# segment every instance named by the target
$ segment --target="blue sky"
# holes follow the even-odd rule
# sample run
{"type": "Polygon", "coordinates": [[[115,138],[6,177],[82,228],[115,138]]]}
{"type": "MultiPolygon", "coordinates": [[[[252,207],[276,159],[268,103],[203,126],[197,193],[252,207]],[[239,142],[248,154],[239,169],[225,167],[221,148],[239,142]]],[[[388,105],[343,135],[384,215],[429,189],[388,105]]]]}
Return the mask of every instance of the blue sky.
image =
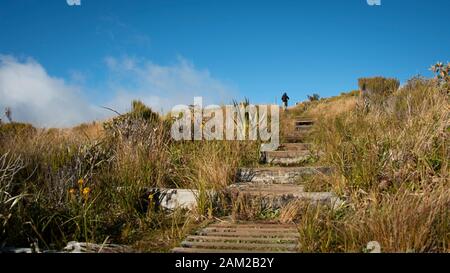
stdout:
{"type": "Polygon", "coordinates": [[[203,1],[163,0],[159,1],[137,0],[81,0],[81,6],[68,6],[65,0],[1,0],[0,6],[0,108],[8,105],[16,110],[16,118],[46,126],[63,126],[105,116],[99,106],[105,105],[124,110],[132,98],[140,98],[157,110],[167,110],[175,103],[192,103],[195,95],[205,96],[206,103],[229,103],[232,98],[248,97],[254,103],[271,103],[280,98],[282,91],[287,91],[293,102],[304,100],[308,94],[317,93],[325,97],[356,89],[358,77],[383,75],[398,78],[403,81],[417,74],[431,76],[428,68],[437,61],[448,61],[450,54],[450,31],[446,24],[450,7],[449,0],[381,0],[381,6],[369,6],[366,0],[255,1],[251,0],[203,1]],[[72,114],[66,118],[62,113],[67,111],[72,114]],[[35,102],[31,107],[28,100],[35,102]]]}

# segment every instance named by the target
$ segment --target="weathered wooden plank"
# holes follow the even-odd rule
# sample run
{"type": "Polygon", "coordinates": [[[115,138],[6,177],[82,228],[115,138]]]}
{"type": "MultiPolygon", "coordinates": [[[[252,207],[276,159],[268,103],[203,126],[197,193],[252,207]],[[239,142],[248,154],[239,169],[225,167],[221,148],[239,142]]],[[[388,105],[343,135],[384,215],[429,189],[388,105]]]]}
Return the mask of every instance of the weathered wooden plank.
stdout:
{"type": "Polygon", "coordinates": [[[203,231],[210,232],[210,231],[215,232],[244,232],[248,232],[269,233],[275,234],[280,233],[291,232],[295,232],[298,230],[293,228],[289,229],[281,229],[274,227],[267,227],[269,228],[262,227],[258,228],[248,227],[229,228],[223,227],[207,227],[203,229],[203,231]]]}
{"type": "Polygon", "coordinates": [[[251,237],[242,237],[244,236],[237,237],[233,237],[211,236],[201,236],[191,235],[186,238],[185,241],[198,241],[221,242],[248,242],[248,243],[252,242],[267,243],[276,244],[293,243],[297,243],[298,241],[298,237],[293,237],[279,238],[275,237],[271,238],[251,237]]]}
{"type": "MultiPolygon", "coordinates": [[[[211,253],[274,253],[274,251],[268,250],[246,250],[226,249],[209,249],[193,248],[189,248],[177,247],[172,250],[173,253],[183,253],[187,254],[192,253],[206,253],[204,254],[211,253]]],[[[295,253],[295,251],[277,251],[277,253],[295,253]]]]}
{"type": "Polygon", "coordinates": [[[270,250],[274,251],[277,250],[294,251],[298,248],[298,244],[262,244],[252,243],[248,244],[242,243],[234,243],[212,242],[195,242],[183,241],[181,244],[182,247],[193,248],[201,248],[206,249],[210,248],[219,249],[223,248],[228,249],[233,249],[250,250],[257,249],[270,250]]]}
{"type": "Polygon", "coordinates": [[[308,150],[293,150],[285,151],[281,150],[283,151],[272,151],[266,152],[268,158],[291,158],[304,157],[310,155],[310,151],[308,150]]]}
{"type": "Polygon", "coordinates": [[[304,191],[304,185],[278,184],[266,184],[258,183],[260,184],[245,183],[240,184],[236,184],[236,188],[237,188],[243,193],[251,192],[253,194],[258,193],[272,195],[277,195],[281,194],[292,195],[298,194],[301,195],[304,191]]]}
{"type": "Polygon", "coordinates": [[[312,146],[310,143],[282,143],[279,148],[278,150],[281,151],[299,151],[310,150],[312,146]]]}
{"type": "Polygon", "coordinates": [[[313,119],[299,119],[295,121],[295,125],[298,126],[312,126],[315,122],[315,120],[313,119]]]}
{"type": "Polygon", "coordinates": [[[237,177],[240,182],[247,182],[281,184],[295,184],[298,180],[303,178],[306,175],[326,175],[331,173],[331,168],[316,166],[318,167],[269,167],[247,168],[240,168],[238,172],[237,177]]]}
{"type": "Polygon", "coordinates": [[[275,223],[266,224],[250,223],[215,223],[208,226],[211,227],[229,228],[236,227],[246,227],[251,228],[253,227],[258,228],[262,227],[281,228],[289,228],[293,229],[297,228],[297,226],[293,224],[275,223]]]}
{"type": "Polygon", "coordinates": [[[241,236],[250,237],[257,237],[276,238],[297,237],[299,236],[298,232],[270,233],[262,233],[255,231],[242,231],[230,232],[210,231],[206,231],[202,230],[202,231],[197,232],[197,235],[204,236],[218,236],[237,237],[241,236]]]}

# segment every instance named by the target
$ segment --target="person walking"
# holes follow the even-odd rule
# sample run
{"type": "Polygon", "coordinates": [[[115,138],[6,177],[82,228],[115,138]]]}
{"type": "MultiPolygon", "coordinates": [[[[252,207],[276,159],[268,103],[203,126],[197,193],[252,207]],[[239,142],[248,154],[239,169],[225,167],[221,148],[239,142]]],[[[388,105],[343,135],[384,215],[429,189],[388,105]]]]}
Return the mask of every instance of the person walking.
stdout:
{"type": "Polygon", "coordinates": [[[283,104],[283,110],[286,111],[288,106],[288,102],[290,98],[289,97],[286,92],[282,95],[282,99],[281,97],[283,104]]]}

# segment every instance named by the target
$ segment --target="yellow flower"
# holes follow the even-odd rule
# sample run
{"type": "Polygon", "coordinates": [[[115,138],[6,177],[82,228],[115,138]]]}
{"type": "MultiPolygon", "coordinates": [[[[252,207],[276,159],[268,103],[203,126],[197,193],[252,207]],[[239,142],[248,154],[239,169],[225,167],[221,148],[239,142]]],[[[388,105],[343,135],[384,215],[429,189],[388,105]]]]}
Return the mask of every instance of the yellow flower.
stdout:
{"type": "Polygon", "coordinates": [[[76,189],[73,189],[73,188],[69,190],[69,193],[73,195],[76,193],[76,189]]]}
{"type": "Polygon", "coordinates": [[[153,194],[150,194],[148,197],[149,200],[153,200],[154,196],[153,194]]]}
{"type": "Polygon", "coordinates": [[[88,187],[87,187],[83,189],[83,195],[85,195],[85,196],[89,194],[91,191],[92,190],[88,187]]]}
{"type": "Polygon", "coordinates": [[[82,178],[78,180],[78,183],[81,187],[84,183],[84,178],[83,180],[82,178]]]}

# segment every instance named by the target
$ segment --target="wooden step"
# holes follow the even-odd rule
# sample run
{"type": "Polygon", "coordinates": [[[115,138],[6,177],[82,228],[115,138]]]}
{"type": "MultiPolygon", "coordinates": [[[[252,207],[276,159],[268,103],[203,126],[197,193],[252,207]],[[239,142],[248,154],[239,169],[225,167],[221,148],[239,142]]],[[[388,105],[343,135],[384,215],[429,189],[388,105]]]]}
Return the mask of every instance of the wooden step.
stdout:
{"type": "Polygon", "coordinates": [[[229,186],[230,189],[236,189],[242,193],[251,193],[257,195],[263,195],[261,196],[268,195],[294,195],[298,194],[299,195],[304,192],[304,185],[286,184],[271,184],[253,183],[236,183],[229,186]]]}
{"type": "Polygon", "coordinates": [[[213,241],[222,242],[243,242],[252,243],[257,242],[262,243],[260,242],[271,243],[284,243],[282,242],[291,243],[295,243],[298,241],[298,237],[274,238],[249,237],[234,237],[212,236],[203,236],[194,235],[187,237],[185,241],[204,241],[215,242],[213,241]]]}
{"type": "Polygon", "coordinates": [[[252,250],[232,249],[209,249],[195,248],[191,248],[177,247],[179,248],[175,248],[171,251],[174,253],[187,254],[192,254],[199,253],[203,254],[214,253],[240,253],[238,254],[245,253],[296,253],[296,251],[280,251],[264,250],[256,249],[252,250]]]}
{"type": "Polygon", "coordinates": [[[283,135],[281,136],[285,138],[289,137],[293,138],[295,137],[303,140],[307,138],[309,134],[309,132],[305,130],[297,130],[289,132],[285,135],[283,135]]]}
{"type": "Polygon", "coordinates": [[[251,182],[262,183],[285,184],[295,184],[306,175],[317,175],[323,174],[327,175],[331,173],[331,169],[326,167],[262,167],[260,168],[243,168],[239,169],[237,174],[237,178],[239,182],[251,182]]]}
{"type": "Polygon", "coordinates": [[[306,162],[312,158],[312,153],[308,150],[292,150],[284,151],[280,150],[282,151],[272,151],[266,152],[262,155],[263,161],[264,163],[276,165],[297,165],[306,162]]]}
{"type": "Polygon", "coordinates": [[[305,118],[301,119],[297,119],[295,122],[295,126],[313,126],[315,122],[315,120],[311,118],[305,118]]]}
{"type": "Polygon", "coordinates": [[[272,151],[266,152],[266,155],[271,157],[272,158],[295,158],[308,156],[311,154],[309,150],[303,150],[285,151],[280,150],[278,151],[272,151]]]}
{"type": "Polygon", "coordinates": [[[310,125],[297,125],[296,124],[295,129],[298,132],[305,133],[309,133],[309,132],[312,128],[314,126],[310,125]]]}
{"type": "Polygon", "coordinates": [[[295,236],[298,236],[298,233],[291,232],[289,233],[273,233],[267,232],[263,233],[252,231],[238,231],[232,232],[210,231],[203,231],[203,230],[196,233],[199,236],[213,236],[230,237],[235,238],[246,237],[267,238],[281,238],[279,239],[287,238],[291,238],[295,236]]]}
{"type": "Polygon", "coordinates": [[[296,131],[298,130],[294,131],[284,135],[281,135],[281,138],[282,142],[287,143],[303,143],[308,140],[307,139],[309,134],[307,132],[303,131],[296,131]]]}
{"type": "Polygon", "coordinates": [[[258,228],[269,227],[290,228],[296,228],[296,226],[295,225],[276,222],[271,222],[265,221],[261,223],[257,221],[253,222],[242,223],[242,222],[225,221],[223,222],[210,224],[209,227],[249,227],[258,228]]]}
{"type": "Polygon", "coordinates": [[[202,248],[206,249],[210,248],[217,249],[226,249],[249,250],[257,250],[261,249],[278,251],[276,250],[287,251],[295,251],[298,246],[297,244],[287,243],[282,244],[266,243],[239,243],[217,242],[197,242],[183,241],[181,244],[182,247],[193,248],[202,248]]]}
{"type": "Polygon", "coordinates": [[[288,136],[284,136],[281,138],[283,142],[290,143],[303,143],[305,141],[305,137],[301,137],[290,135],[286,135],[288,136]]]}
{"type": "Polygon", "coordinates": [[[238,226],[234,227],[228,227],[230,228],[224,227],[207,227],[203,229],[203,231],[210,232],[224,232],[222,233],[230,232],[234,232],[238,231],[245,232],[255,232],[263,234],[263,233],[267,233],[274,234],[279,233],[294,232],[297,230],[294,228],[288,228],[290,229],[275,227],[267,227],[265,228],[261,227],[257,228],[247,227],[241,227],[238,226]]]}
{"type": "Polygon", "coordinates": [[[295,225],[270,222],[260,223],[262,222],[222,222],[220,223],[214,223],[207,227],[200,230],[194,235],[187,236],[180,247],[174,248],[171,252],[180,253],[291,253],[297,251],[299,234],[295,225]]]}
{"type": "Polygon", "coordinates": [[[307,143],[282,143],[279,148],[278,151],[301,151],[310,150],[312,145],[313,144],[307,143]]]}
{"type": "Polygon", "coordinates": [[[305,204],[316,205],[320,204],[334,207],[340,204],[340,200],[333,194],[329,192],[304,192],[303,186],[286,184],[272,184],[250,183],[238,183],[229,186],[228,190],[233,198],[242,200],[246,202],[253,203],[257,202],[262,207],[268,209],[280,209],[294,201],[304,202],[305,204]]]}

